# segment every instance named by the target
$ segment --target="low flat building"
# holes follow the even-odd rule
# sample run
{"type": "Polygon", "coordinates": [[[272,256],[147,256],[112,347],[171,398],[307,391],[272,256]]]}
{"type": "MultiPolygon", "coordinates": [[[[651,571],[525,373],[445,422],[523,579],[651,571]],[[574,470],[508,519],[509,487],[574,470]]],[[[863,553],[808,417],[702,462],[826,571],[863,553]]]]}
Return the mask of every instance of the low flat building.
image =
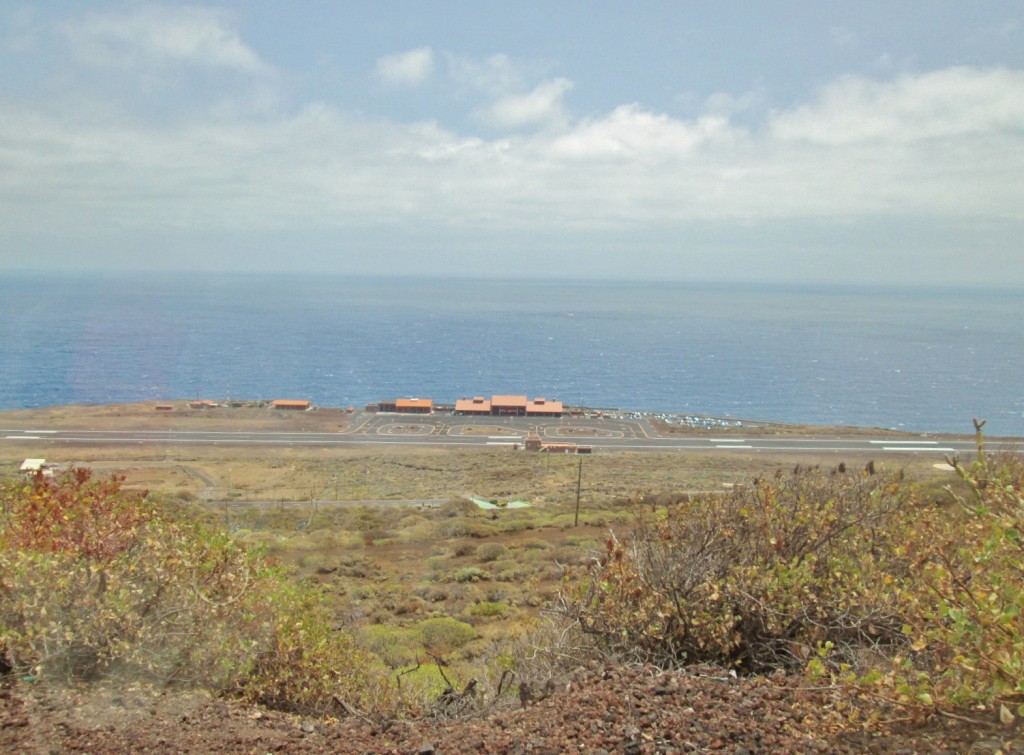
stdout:
{"type": "Polygon", "coordinates": [[[455,414],[470,415],[552,417],[562,417],[564,410],[562,402],[558,401],[549,401],[544,398],[537,398],[530,400],[524,395],[493,395],[490,400],[478,396],[471,399],[463,398],[456,402],[454,410],[455,414]]]}
{"type": "Polygon", "coordinates": [[[41,473],[44,477],[49,477],[53,476],[53,469],[47,464],[45,459],[31,458],[26,458],[20,466],[20,471],[27,476],[33,476],[41,473]]]}
{"type": "Polygon", "coordinates": [[[493,395],[491,401],[491,414],[498,416],[526,416],[528,401],[526,396],[512,395],[493,395]]]}
{"type": "Polygon", "coordinates": [[[561,417],[563,413],[563,403],[560,401],[548,401],[544,398],[535,398],[526,405],[526,416],[533,416],[561,417]]]}
{"type": "Polygon", "coordinates": [[[299,411],[304,411],[311,408],[311,402],[307,400],[274,400],[272,403],[273,408],[277,409],[299,411]]]}
{"type": "Polygon", "coordinates": [[[395,410],[399,413],[426,414],[432,413],[433,409],[433,399],[408,398],[409,399],[398,399],[395,403],[395,410]]]}
{"type": "Polygon", "coordinates": [[[540,451],[542,452],[556,454],[575,454],[577,451],[577,445],[574,443],[546,443],[541,445],[540,451]]]}
{"type": "Polygon", "coordinates": [[[492,402],[482,397],[478,396],[471,399],[459,399],[456,403],[454,411],[456,414],[479,415],[490,415],[492,410],[492,402]]]}

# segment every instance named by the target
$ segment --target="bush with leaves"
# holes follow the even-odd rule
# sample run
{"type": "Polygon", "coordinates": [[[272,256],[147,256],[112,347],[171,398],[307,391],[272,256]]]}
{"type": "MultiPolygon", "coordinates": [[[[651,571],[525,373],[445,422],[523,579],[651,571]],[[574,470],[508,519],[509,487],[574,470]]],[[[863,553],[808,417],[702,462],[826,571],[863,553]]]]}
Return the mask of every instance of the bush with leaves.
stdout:
{"type": "Polygon", "coordinates": [[[901,630],[904,622],[904,583],[911,577],[903,545],[903,488],[899,476],[851,472],[842,467],[830,472],[800,469],[740,487],[725,495],[703,494],[639,517],[630,540],[608,539],[604,556],[579,588],[562,593],[560,610],[605,649],[617,655],[666,666],[710,661],[750,673],[783,667],[802,668],[825,648],[835,660],[853,664],[861,647],[908,643],[901,630]]]}
{"type": "Polygon", "coordinates": [[[983,421],[975,421],[978,455],[966,466],[957,458],[948,459],[963,482],[963,494],[948,488],[957,504],[956,516],[942,518],[921,534],[926,543],[918,623],[906,629],[919,656],[914,673],[897,686],[900,695],[912,700],[988,706],[1001,709],[1004,720],[1014,713],[1024,716],[1024,512],[1024,459],[1018,452],[986,453],[982,433],[983,421]]]}
{"type": "Polygon", "coordinates": [[[508,552],[508,548],[500,543],[493,542],[482,544],[475,549],[476,558],[483,563],[488,563],[496,561],[506,556],[508,552]]]}
{"type": "Polygon", "coordinates": [[[489,579],[488,573],[479,567],[472,566],[459,569],[453,576],[454,581],[461,583],[482,581],[489,579]]]}
{"type": "Polygon", "coordinates": [[[201,686],[218,691],[231,691],[284,708],[325,712],[337,697],[357,706],[375,695],[369,659],[357,651],[347,633],[332,631],[320,594],[290,578],[224,535],[170,514],[144,495],[123,490],[121,477],[95,481],[87,469],[75,469],[53,480],[38,475],[0,488],[0,660],[8,670],[24,674],[81,678],[108,676],[201,686]]]}

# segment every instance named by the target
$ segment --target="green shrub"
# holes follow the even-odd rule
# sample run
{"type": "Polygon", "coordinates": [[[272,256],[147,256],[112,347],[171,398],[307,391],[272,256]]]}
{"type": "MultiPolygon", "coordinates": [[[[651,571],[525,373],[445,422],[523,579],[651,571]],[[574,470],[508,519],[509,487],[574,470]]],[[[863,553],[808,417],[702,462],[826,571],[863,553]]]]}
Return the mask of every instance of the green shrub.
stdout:
{"type": "Polygon", "coordinates": [[[476,556],[479,561],[486,563],[495,561],[505,556],[508,552],[508,548],[499,543],[485,543],[476,548],[476,556]]]}
{"type": "Polygon", "coordinates": [[[435,532],[437,537],[446,538],[459,538],[470,537],[480,539],[488,538],[498,533],[494,526],[467,518],[458,518],[456,519],[444,519],[435,525],[435,532]]]}
{"type": "Polygon", "coordinates": [[[431,556],[426,559],[425,566],[428,571],[436,574],[444,572],[447,567],[448,563],[447,559],[442,556],[431,556]]]}
{"type": "Polygon", "coordinates": [[[468,614],[475,617],[493,617],[503,615],[508,609],[508,604],[504,601],[482,601],[469,607],[468,614]]]}
{"type": "Polygon", "coordinates": [[[449,687],[446,678],[461,687],[461,676],[453,673],[450,667],[443,670],[435,663],[422,663],[411,664],[406,668],[398,670],[394,677],[403,699],[408,702],[426,704],[434,702],[449,687]]]}
{"type": "Polygon", "coordinates": [[[461,583],[482,581],[483,580],[489,579],[489,575],[484,570],[477,567],[465,567],[457,571],[454,576],[454,580],[461,583]]]}
{"type": "Polygon", "coordinates": [[[458,649],[476,638],[477,634],[471,625],[450,617],[440,617],[423,620],[411,628],[415,636],[426,650],[435,655],[443,655],[458,649]]]}
{"type": "Polygon", "coordinates": [[[950,460],[969,492],[964,496],[956,495],[959,516],[938,518],[919,529],[926,556],[922,579],[924,588],[914,593],[920,609],[919,621],[905,629],[915,639],[913,647],[930,665],[897,685],[901,694],[911,700],[946,701],[959,705],[1010,706],[1017,715],[1024,715],[1024,506],[1024,459],[1017,453],[986,454],[982,434],[983,422],[976,421],[978,452],[974,462],[964,467],[956,458],[950,460]]]}
{"type": "Polygon", "coordinates": [[[415,663],[417,650],[419,649],[419,640],[411,631],[387,625],[378,624],[364,627],[360,633],[363,644],[392,668],[397,668],[415,663]]]}

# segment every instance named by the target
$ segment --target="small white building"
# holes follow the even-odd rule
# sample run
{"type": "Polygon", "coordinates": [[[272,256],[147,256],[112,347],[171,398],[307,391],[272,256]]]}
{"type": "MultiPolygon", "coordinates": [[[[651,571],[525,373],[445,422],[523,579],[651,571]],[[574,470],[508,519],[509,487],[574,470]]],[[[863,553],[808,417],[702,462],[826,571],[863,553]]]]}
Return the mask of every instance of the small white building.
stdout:
{"type": "Polygon", "coordinates": [[[27,458],[21,465],[20,470],[24,474],[29,475],[33,475],[41,470],[44,476],[52,476],[52,471],[44,459],[27,458]]]}

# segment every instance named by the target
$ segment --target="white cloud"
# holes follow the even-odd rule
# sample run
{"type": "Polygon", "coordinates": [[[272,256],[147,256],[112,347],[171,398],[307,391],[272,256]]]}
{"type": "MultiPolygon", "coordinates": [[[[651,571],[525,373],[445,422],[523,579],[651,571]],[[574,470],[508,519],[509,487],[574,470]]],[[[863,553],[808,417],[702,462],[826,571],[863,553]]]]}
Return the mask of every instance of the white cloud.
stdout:
{"type": "MultiPolygon", "coordinates": [[[[728,223],[817,218],[855,224],[858,218],[894,217],[1024,222],[1024,111],[1021,107],[1024,73],[1006,70],[949,69],[885,82],[845,79],[825,89],[817,100],[771,116],[762,126],[741,128],[712,106],[694,119],[681,119],[631,104],[600,116],[516,136],[488,139],[426,122],[403,123],[355,118],[328,104],[312,103],[290,115],[223,118],[149,127],[117,120],[83,119],[73,114],[45,115],[10,102],[0,103],[0,223],[5,233],[93,229],[114,235],[126,228],[234,231],[401,227],[544,231],[642,228],[663,233],[696,222],[728,223]]],[[[564,116],[561,101],[570,83],[553,79],[519,100],[506,100],[503,125],[548,123],[564,116]]]]}
{"type": "Polygon", "coordinates": [[[627,160],[642,158],[662,159],[684,157],[691,154],[701,143],[714,139],[725,139],[729,137],[731,129],[725,117],[709,115],[692,122],[680,121],[664,114],[651,113],[634,104],[621,106],[602,119],[583,121],[567,133],[556,138],[551,145],[551,153],[556,156],[582,160],[590,159],[619,158],[627,160]]]}
{"type": "Polygon", "coordinates": [[[728,116],[750,110],[763,104],[766,98],[766,93],[760,89],[745,92],[737,97],[724,92],[718,92],[709,96],[705,101],[705,109],[707,113],[723,116],[728,116]]]}
{"type": "Polygon", "coordinates": [[[482,61],[474,59],[447,54],[448,73],[458,86],[482,92],[492,97],[499,97],[524,88],[524,72],[520,70],[520,65],[504,54],[496,54],[482,61]]]}
{"type": "Polygon", "coordinates": [[[772,135],[782,140],[799,140],[828,145],[839,145],[872,142],[903,143],[931,139],[1019,130],[1024,127],[1024,72],[1005,69],[979,69],[956,67],[918,75],[904,75],[893,81],[878,82],[858,77],[846,77],[826,87],[817,102],[773,115],[770,125],[772,135]]]}
{"type": "Polygon", "coordinates": [[[237,31],[228,26],[229,17],[223,11],[197,6],[166,6],[143,4],[131,6],[126,12],[92,13],[66,25],[65,30],[77,54],[88,63],[127,67],[181,64],[200,67],[226,69],[251,74],[266,72],[268,68],[253,50],[243,43],[237,31]]]}
{"type": "Polygon", "coordinates": [[[526,126],[560,123],[565,119],[564,96],[574,85],[564,77],[549,81],[543,82],[529,92],[502,96],[492,104],[477,112],[480,118],[491,125],[501,128],[518,128],[526,126]]]}
{"type": "Polygon", "coordinates": [[[423,83],[432,73],[434,66],[434,53],[430,47],[421,47],[401,53],[383,57],[377,60],[375,71],[377,76],[385,83],[392,86],[417,86],[423,83]]]}

